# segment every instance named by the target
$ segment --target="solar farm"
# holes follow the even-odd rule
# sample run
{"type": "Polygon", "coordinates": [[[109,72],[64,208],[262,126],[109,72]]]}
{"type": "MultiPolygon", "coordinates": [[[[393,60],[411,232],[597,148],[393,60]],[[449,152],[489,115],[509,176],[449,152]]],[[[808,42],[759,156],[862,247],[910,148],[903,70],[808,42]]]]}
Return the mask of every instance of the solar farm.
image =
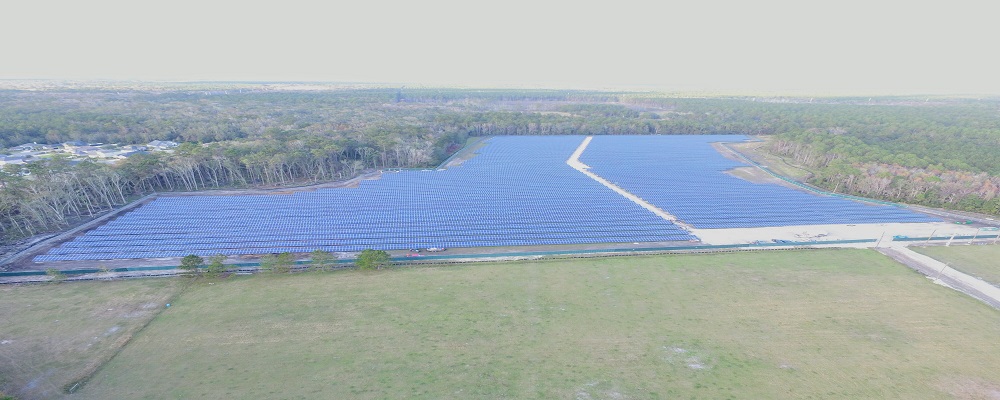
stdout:
{"type": "MultiPolygon", "coordinates": [[[[384,172],[379,179],[362,181],[359,187],[323,189],[282,194],[246,195],[163,196],[35,257],[36,262],[59,261],[164,258],[190,255],[252,255],[284,252],[305,253],[318,249],[334,252],[352,252],[367,249],[396,250],[437,247],[447,248],[685,241],[699,240],[695,233],[658,215],[568,165],[567,160],[582,143],[584,136],[517,137],[491,137],[472,159],[446,169],[384,172]]],[[[675,217],[686,226],[703,229],[766,227],[796,225],[932,222],[938,219],[897,207],[864,203],[802,191],[778,185],[752,183],[724,173],[729,169],[748,166],[720,155],[710,143],[747,141],[745,135],[669,136],[595,136],[579,158],[592,172],[675,217]]]]}
{"type": "Polygon", "coordinates": [[[705,229],[728,228],[748,228],[799,225],[880,223],[895,222],[934,222],[938,219],[897,207],[879,206],[827,196],[822,196],[777,185],[757,184],[729,175],[724,171],[748,165],[725,158],[708,144],[712,142],[734,142],[748,139],[741,136],[638,136],[618,137],[600,136],[594,138],[581,160],[591,167],[591,171],[666,211],[692,226],[705,229]]]}

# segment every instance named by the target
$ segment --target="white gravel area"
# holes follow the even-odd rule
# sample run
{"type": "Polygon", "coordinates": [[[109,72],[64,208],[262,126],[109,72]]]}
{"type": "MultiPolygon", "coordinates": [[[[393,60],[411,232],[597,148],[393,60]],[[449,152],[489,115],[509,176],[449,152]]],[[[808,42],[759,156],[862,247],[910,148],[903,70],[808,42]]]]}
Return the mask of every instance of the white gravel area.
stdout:
{"type": "MultiPolygon", "coordinates": [[[[753,228],[707,229],[692,229],[692,233],[701,239],[703,243],[715,245],[751,243],[755,241],[770,241],[774,239],[788,240],[797,242],[866,239],[882,240],[878,244],[883,247],[892,241],[893,236],[899,235],[913,237],[927,237],[932,235],[936,237],[949,236],[975,235],[979,228],[945,222],[935,222],[931,223],[898,223],[831,225],[809,225],[753,228]]],[[[857,247],[875,247],[876,243],[860,243],[857,247]]]]}

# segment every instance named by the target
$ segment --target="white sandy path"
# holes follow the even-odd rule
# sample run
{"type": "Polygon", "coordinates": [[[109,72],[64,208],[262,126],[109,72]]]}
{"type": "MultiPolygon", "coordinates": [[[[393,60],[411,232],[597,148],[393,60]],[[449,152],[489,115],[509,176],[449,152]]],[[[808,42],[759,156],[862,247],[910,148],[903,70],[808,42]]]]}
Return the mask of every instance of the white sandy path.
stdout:
{"type": "Polygon", "coordinates": [[[992,302],[987,301],[987,303],[996,304],[1000,304],[1000,288],[994,286],[982,280],[961,272],[950,267],[947,264],[922,254],[913,251],[902,245],[895,245],[890,247],[896,252],[915,262],[922,264],[925,268],[925,273],[934,271],[933,275],[929,274],[928,277],[937,281],[941,280],[937,278],[949,278],[968,288],[972,289],[993,300],[992,302]]]}
{"type": "Polygon", "coordinates": [[[676,217],[657,207],[652,204],[597,175],[589,171],[589,166],[579,161],[579,158],[586,149],[594,136],[587,136],[566,162],[570,166],[619,194],[659,216],[690,232],[694,231],[693,227],[681,221],[676,217]]]}
{"type": "Polygon", "coordinates": [[[728,244],[743,244],[761,240],[782,239],[794,241],[809,241],[808,235],[814,237],[818,240],[830,241],[860,239],[875,239],[869,243],[861,243],[822,245],[822,247],[871,247],[884,246],[891,242],[893,236],[900,235],[916,237],[963,235],[974,235],[979,228],[960,226],[944,222],[920,223],[895,223],[784,226],[774,227],[710,229],[696,228],[680,220],[675,216],[590,171],[590,167],[579,160],[594,136],[586,136],[566,162],[569,166],[582,173],[646,209],[684,229],[700,239],[702,243],[715,245],[728,244]]]}
{"type": "MultiPolygon", "coordinates": [[[[922,271],[938,283],[947,286],[960,286],[956,290],[975,292],[989,299],[980,299],[995,307],[1000,303],[1000,289],[986,282],[951,268],[944,263],[927,256],[915,252],[907,248],[904,243],[894,242],[861,243],[860,247],[879,247],[880,244],[887,247],[883,253],[894,253],[920,265],[912,265],[922,271]]],[[[587,136],[566,162],[568,165],[646,209],[700,237],[705,232],[680,221],[676,217],[636,196],[588,170],[590,167],[578,160],[594,137],[587,136]]],[[[713,241],[731,241],[736,232],[757,236],[767,232],[772,236],[796,229],[808,230],[817,228],[828,230],[842,227],[837,225],[807,226],[728,230],[724,229],[714,230],[713,241]]],[[[854,230],[868,230],[868,235],[874,235],[876,230],[882,230],[880,238],[885,238],[886,234],[906,226],[908,231],[916,227],[932,230],[930,236],[939,228],[954,229],[945,223],[927,223],[923,224],[865,224],[859,229],[854,225],[847,225],[854,230]],[[890,226],[896,229],[886,229],[890,226]]],[[[844,247],[844,245],[837,245],[834,247],[844,247]]]]}

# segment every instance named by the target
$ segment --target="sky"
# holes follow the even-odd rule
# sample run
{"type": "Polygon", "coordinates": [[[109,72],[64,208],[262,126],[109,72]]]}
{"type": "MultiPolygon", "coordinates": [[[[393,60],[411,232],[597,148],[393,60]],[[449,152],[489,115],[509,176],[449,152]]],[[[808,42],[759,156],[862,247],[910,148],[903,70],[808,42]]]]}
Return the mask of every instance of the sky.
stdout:
{"type": "Polygon", "coordinates": [[[997,49],[996,7],[985,1],[960,0],[929,2],[892,0],[796,1],[774,0],[742,1],[525,1],[381,0],[359,1],[224,1],[12,0],[0,17],[0,79],[140,80],[161,81],[294,81],[365,82],[432,86],[608,89],[625,88],[688,92],[785,94],[1000,94],[1000,53],[997,49]]]}

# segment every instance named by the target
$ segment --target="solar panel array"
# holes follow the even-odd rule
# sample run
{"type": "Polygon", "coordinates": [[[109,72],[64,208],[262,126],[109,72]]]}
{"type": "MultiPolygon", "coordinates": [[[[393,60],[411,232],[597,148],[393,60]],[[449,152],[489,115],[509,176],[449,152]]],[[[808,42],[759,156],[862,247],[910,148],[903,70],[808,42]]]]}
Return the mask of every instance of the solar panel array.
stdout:
{"type": "Polygon", "coordinates": [[[694,239],[690,234],[569,167],[565,162],[582,141],[582,136],[491,138],[476,157],[448,170],[387,172],[380,179],[362,181],[358,188],[325,189],[281,195],[197,196],[160,197],[34,259],[38,261],[120,259],[178,257],[194,253],[200,256],[306,252],[318,249],[329,251],[357,251],[368,248],[388,250],[414,248],[679,241],[694,239]]]}
{"type": "Polygon", "coordinates": [[[897,207],[858,202],[836,197],[817,195],[775,184],[757,184],[729,175],[724,171],[748,165],[725,157],[711,146],[711,142],[735,142],[748,140],[746,136],[732,135],[694,136],[595,136],[579,160],[591,167],[590,171],[606,179],[696,228],[739,228],[823,224],[886,223],[895,222],[931,222],[939,219],[897,207]]]}

